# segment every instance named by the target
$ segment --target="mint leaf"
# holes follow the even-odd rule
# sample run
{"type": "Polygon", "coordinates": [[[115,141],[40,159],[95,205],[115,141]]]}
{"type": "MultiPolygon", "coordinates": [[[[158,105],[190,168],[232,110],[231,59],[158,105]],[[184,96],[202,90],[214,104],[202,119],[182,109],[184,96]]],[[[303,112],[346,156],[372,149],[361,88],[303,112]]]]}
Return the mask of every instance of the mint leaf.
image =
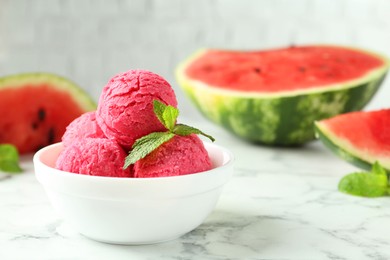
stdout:
{"type": "Polygon", "coordinates": [[[128,168],[130,165],[145,157],[164,143],[168,141],[174,137],[174,134],[170,132],[154,132],[135,140],[137,141],[133,144],[132,149],[128,156],[126,157],[125,162],[123,168],[124,169],[128,168]]]}
{"type": "Polygon", "coordinates": [[[172,131],[174,126],[175,126],[176,120],[179,114],[179,110],[176,108],[172,106],[168,105],[168,106],[158,100],[154,100],[153,102],[154,112],[157,117],[159,120],[168,130],[172,131]]]}
{"type": "Polygon", "coordinates": [[[178,135],[185,136],[192,134],[199,134],[203,135],[209,139],[214,142],[216,140],[211,136],[206,134],[200,130],[196,128],[187,125],[181,124],[175,124],[177,118],[179,114],[179,110],[173,106],[167,105],[158,100],[154,100],[153,103],[154,112],[156,116],[159,120],[170,132],[178,135]]]}
{"type": "Polygon", "coordinates": [[[371,173],[376,174],[382,175],[386,175],[387,174],[385,169],[382,167],[378,161],[376,161],[372,167],[371,173]]]}
{"type": "Polygon", "coordinates": [[[177,118],[179,114],[179,110],[175,108],[172,106],[167,106],[164,112],[163,113],[164,124],[167,129],[171,131],[172,131],[175,125],[176,121],[177,118]]]}
{"type": "Polygon", "coordinates": [[[198,129],[187,125],[181,124],[176,124],[176,125],[173,130],[173,134],[174,133],[181,136],[186,136],[192,134],[200,134],[208,138],[213,142],[216,140],[211,136],[205,133],[198,129]]]}
{"type": "Polygon", "coordinates": [[[390,194],[390,188],[388,185],[388,178],[386,170],[382,167],[377,160],[373,165],[370,172],[359,172],[350,174],[344,177],[340,180],[338,188],[342,192],[344,192],[352,195],[368,197],[375,197],[384,196],[390,194]]]}
{"type": "Polygon", "coordinates": [[[341,179],[338,186],[339,191],[352,195],[358,196],[369,197],[378,197],[383,196],[388,194],[388,184],[387,175],[375,174],[371,174],[363,172],[358,172],[356,173],[348,174],[341,179]]]}
{"type": "Polygon", "coordinates": [[[164,117],[163,119],[163,114],[165,110],[166,105],[158,100],[154,100],[153,103],[153,107],[154,113],[161,123],[165,126],[164,117]]]}
{"type": "Polygon", "coordinates": [[[9,173],[18,173],[22,172],[22,170],[19,165],[19,155],[17,150],[15,146],[8,144],[1,144],[0,147],[0,171],[6,172],[9,173]]]}

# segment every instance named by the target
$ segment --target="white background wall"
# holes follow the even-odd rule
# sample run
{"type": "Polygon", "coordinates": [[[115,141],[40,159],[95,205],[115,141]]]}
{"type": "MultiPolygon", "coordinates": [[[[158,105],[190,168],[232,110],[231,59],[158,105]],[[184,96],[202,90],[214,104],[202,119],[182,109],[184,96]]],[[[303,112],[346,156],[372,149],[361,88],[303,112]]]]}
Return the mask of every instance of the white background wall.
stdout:
{"type": "MultiPolygon", "coordinates": [[[[258,49],[285,46],[292,44],[325,43],[352,45],[366,48],[386,54],[390,57],[390,1],[386,0],[194,0],[42,0],[0,0],[0,75],[30,71],[45,71],[52,72],[68,77],[79,84],[97,99],[104,84],[116,73],[136,68],[149,69],[165,77],[175,88],[183,116],[200,117],[178,87],[173,76],[173,71],[178,62],[197,49],[203,47],[212,47],[246,49],[258,49]]],[[[388,79],[367,109],[386,107],[390,107],[390,80],[388,79]]]]}

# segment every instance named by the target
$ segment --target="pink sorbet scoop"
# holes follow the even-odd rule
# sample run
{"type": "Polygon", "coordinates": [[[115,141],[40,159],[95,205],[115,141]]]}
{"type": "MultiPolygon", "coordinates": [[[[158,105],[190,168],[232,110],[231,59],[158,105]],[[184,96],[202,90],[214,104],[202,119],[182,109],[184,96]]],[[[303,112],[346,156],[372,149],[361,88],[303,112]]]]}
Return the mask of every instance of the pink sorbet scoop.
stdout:
{"type": "Polygon", "coordinates": [[[98,176],[121,177],[131,177],[131,173],[129,168],[125,170],[123,168],[124,162],[127,155],[120,145],[119,145],[114,141],[108,139],[98,138],[85,138],[72,143],[63,150],[60,154],[56,162],[56,168],[60,170],[81,174],[98,176]]]}
{"type": "Polygon", "coordinates": [[[79,117],[74,120],[68,125],[64,134],[62,138],[63,146],[67,146],[76,140],[87,138],[106,138],[96,121],[95,112],[88,112],[83,114],[79,117]]]}
{"type": "Polygon", "coordinates": [[[110,139],[115,140],[127,150],[131,148],[135,140],[152,132],[161,131],[166,130],[155,115],[153,109],[153,100],[157,99],[165,104],[177,107],[177,101],[173,90],[168,82],[160,76],[154,73],[143,70],[131,70],[117,75],[110,80],[107,85],[103,88],[96,113],[96,119],[104,134],[110,139]]]}
{"type": "Polygon", "coordinates": [[[149,177],[161,177],[182,175],[201,172],[203,171],[210,170],[212,166],[209,156],[202,142],[195,134],[187,136],[177,136],[162,145],[144,158],[136,162],[134,166],[134,177],[142,178],[149,177]]]}

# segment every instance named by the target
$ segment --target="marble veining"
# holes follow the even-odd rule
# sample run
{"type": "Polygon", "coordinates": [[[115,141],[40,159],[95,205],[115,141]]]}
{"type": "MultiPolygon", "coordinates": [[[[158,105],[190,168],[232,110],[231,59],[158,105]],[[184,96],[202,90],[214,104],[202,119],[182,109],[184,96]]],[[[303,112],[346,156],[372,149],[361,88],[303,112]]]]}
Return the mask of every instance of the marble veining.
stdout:
{"type": "Polygon", "coordinates": [[[390,259],[390,198],[366,199],[345,195],[337,191],[338,181],[344,174],[358,170],[337,158],[316,141],[298,149],[278,148],[258,146],[239,140],[218,128],[205,124],[202,128],[218,137],[218,143],[232,150],[236,158],[234,175],[230,182],[226,185],[216,208],[203,224],[196,229],[178,239],[159,244],[136,246],[111,245],[93,241],[80,235],[53,210],[42,188],[35,178],[31,158],[27,156],[22,158],[23,174],[10,176],[0,174],[0,259],[164,259],[168,260],[195,259],[322,259],[326,260],[361,259],[390,259]]]}

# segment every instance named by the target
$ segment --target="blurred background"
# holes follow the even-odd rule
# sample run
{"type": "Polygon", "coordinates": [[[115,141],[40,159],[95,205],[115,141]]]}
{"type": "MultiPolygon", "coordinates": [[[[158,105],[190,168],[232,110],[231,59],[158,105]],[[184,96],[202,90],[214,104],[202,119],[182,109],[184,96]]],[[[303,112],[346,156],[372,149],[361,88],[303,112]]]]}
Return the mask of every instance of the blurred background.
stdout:
{"type": "MultiPolygon", "coordinates": [[[[244,49],[260,49],[282,47],[294,44],[309,44],[326,43],[348,45],[370,49],[390,56],[390,1],[385,0],[213,0],[43,0],[0,0],[0,75],[37,71],[51,72],[65,76],[79,84],[97,100],[101,90],[107,81],[117,73],[136,68],[151,70],[165,77],[173,86],[178,97],[181,116],[201,120],[200,114],[189,102],[175,82],[173,71],[177,64],[197,49],[205,47],[244,49]]],[[[390,107],[390,80],[388,79],[366,109],[390,107]]]]}

